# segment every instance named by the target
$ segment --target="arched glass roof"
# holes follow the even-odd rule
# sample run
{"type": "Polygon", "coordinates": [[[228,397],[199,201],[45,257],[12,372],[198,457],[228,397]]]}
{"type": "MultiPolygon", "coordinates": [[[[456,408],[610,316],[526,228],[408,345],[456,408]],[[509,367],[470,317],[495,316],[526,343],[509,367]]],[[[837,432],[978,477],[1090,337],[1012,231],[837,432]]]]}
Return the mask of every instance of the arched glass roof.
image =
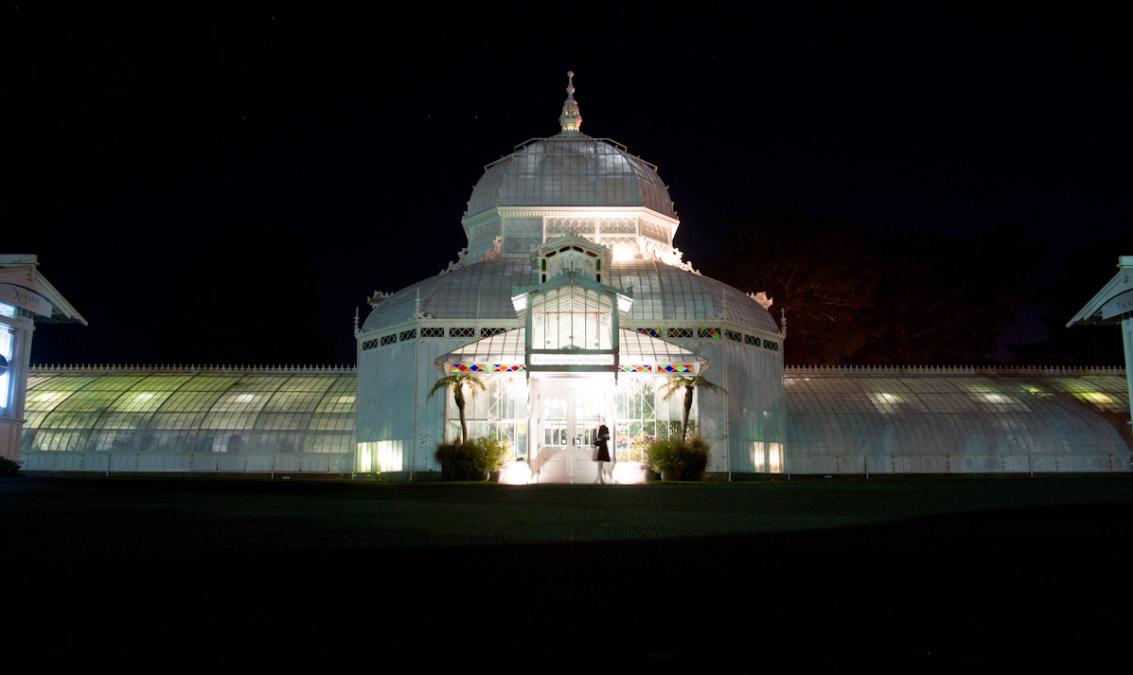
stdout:
{"type": "Polygon", "coordinates": [[[787,436],[786,445],[791,471],[799,473],[929,472],[1129,471],[1130,465],[1128,397],[1123,369],[974,369],[916,368],[842,369],[786,368],[785,377],[787,436]]]}
{"type": "Polygon", "coordinates": [[[190,369],[185,367],[162,370],[121,368],[101,369],[34,369],[29,375],[23,451],[65,452],[220,453],[242,456],[279,453],[316,454],[353,453],[356,388],[354,369],[190,369]]]}

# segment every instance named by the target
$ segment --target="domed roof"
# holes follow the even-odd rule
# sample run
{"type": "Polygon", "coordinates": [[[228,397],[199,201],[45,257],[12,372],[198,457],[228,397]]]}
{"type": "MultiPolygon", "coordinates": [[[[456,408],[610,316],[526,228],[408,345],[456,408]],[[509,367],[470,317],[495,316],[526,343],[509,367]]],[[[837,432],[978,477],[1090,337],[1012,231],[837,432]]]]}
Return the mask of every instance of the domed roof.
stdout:
{"type": "Polygon", "coordinates": [[[577,132],[564,132],[553,137],[529,141],[511,154],[487,166],[484,174],[476,185],[468,202],[465,218],[499,206],[593,206],[644,207],[671,218],[677,218],[673,201],[655,166],[629,153],[625,147],[608,139],[593,138],[577,132]]]}
{"type": "MultiPolygon", "coordinates": [[[[778,334],[779,328],[766,309],[746,294],[724,283],[654,260],[636,260],[630,263],[614,263],[603,278],[604,283],[630,291],[634,300],[627,320],[637,325],[648,326],[657,321],[730,321],[744,328],[778,334]]],[[[510,300],[516,289],[534,285],[539,281],[530,260],[497,258],[476,263],[423,280],[396,293],[376,306],[365,321],[364,330],[369,332],[404,323],[414,318],[418,305],[422,313],[433,319],[515,320],[517,314],[510,300]]]]}
{"type": "Polygon", "coordinates": [[[485,167],[485,172],[474,188],[465,213],[465,219],[500,206],[644,207],[671,218],[677,218],[673,202],[654,165],[628,153],[626,147],[609,139],[593,138],[580,132],[582,119],[577,100],[574,100],[573,71],[568,73],[567,97],[560,116],[561,133],[549,138],[533,139],[516,147],[514,152],[485,167]]]}

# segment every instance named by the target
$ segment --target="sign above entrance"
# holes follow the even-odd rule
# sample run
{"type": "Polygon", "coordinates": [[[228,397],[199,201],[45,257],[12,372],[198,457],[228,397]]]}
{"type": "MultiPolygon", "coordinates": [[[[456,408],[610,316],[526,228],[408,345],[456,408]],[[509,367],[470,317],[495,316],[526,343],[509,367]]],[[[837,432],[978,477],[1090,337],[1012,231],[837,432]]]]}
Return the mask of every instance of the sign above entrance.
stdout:
{"type": "Polygon", "coordinates": [[[552,354],[538,353],[531,353],[529,363],[533,366],[601,366],[614,367],[614,354],[610,353],[600,354],[566,354],[556,353],[552,354]]]}
{"type": "Polygon", "coordinates": [[[21,308],[38,315],[47,317],[51,316],[53,308],[49,301],[36,291],[28,287],[9,283],[0,283],[0,300],[21,308]]]}

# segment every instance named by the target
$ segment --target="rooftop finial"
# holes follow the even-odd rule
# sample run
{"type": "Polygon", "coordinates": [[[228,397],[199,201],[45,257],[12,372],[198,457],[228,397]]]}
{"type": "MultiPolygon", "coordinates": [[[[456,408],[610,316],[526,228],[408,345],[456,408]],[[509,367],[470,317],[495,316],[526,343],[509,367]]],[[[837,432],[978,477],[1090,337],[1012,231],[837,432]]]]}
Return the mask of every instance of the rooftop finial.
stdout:
{"type": "Polygon", "coordinates": [[[568,95],[559,118],[561,129],[563,134],[574,133],[579,133],[582,121],[578,104],[574,98],[575,88],[573,84],[574,71],[568,71],[568,87],[565,89],[568,95]]]}

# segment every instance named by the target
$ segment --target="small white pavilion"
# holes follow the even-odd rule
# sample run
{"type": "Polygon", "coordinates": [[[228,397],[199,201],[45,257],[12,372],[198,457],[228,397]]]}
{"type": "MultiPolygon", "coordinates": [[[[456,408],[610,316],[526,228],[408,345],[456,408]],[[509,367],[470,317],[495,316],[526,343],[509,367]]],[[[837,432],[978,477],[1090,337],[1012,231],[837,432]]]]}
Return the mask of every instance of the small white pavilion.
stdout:
{"type": "Polygon", "coordinates": [[[39,271],[36,255],[0,255],[0,456],[19,462],[32,339],[35,322],[66,322],[86,325],[86,321],[39,271]]]}

